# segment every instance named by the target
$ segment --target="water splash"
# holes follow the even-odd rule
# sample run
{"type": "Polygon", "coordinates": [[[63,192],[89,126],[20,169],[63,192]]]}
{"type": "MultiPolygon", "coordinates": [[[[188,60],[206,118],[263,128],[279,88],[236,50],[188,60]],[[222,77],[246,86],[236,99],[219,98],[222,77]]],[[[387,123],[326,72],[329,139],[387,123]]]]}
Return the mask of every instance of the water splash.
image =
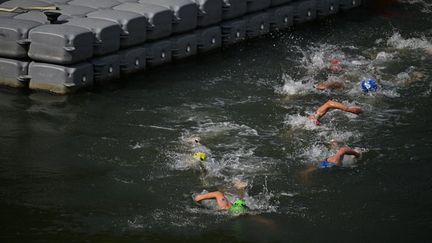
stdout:
{"type": "Polygon", "coordinates": [[[284,124],[290,128],[288,129],[297,129],[316,130],[320,128],[320,127],[313,123],[307,116],[303,116],[299,114],[288,114],[285,119],[284,124]]]}
{"type": "Polygon", "coordinates": [[[424,13],[432,13],[432,3],[429,3],[423,0],[399,0],[399,2],[407,4],[416,5],[417,5],[421,7],[420,11],[424,13]]]}
{"type": "Polygon", "coordinates": [[[282,87],[276,87],[275,89],[278,94],[286,95],[290,96],[295,95],[303,95],[314,91],[313,84],[313,80],[308,78],[302,80],[296,81],[289,75],[284,73],[282,77],[282,80],[284,83],[282,87]]]}
{"type": "Polygon", "coordinates": [[[394,59],[394,53],[384,52],[386,51],[383,51],[379,52],[376,56],[375,61],[382,62],[387,62],[394,59]]]}
{"type": "Polygon", "coordinates": [[[398,49],[428,49],[432,48],[432,46],[431,42],[426,39],[426,37],[412,38],[404,39],[401,35],[400,33],[396,32],[387,40],[387,45],[398,49]]]}

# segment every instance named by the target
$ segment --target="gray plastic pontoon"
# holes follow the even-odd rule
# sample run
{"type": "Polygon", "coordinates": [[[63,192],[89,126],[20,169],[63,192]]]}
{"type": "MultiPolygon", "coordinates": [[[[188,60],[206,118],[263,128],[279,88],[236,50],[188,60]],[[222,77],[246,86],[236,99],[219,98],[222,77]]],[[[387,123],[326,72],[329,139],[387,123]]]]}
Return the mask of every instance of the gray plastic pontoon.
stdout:
{"type": "Polygon", "coordinates": [[[8,0],[0,0],[0,42],[0,85],[41,90],[64,94],[74,92],[79,89],[90,87],[133,73],[139,72],[174,61],[179,62],[186,58],[215,50],[249,39],[264,35],[270,32],[286,29],[294,25],[324,17],[359,6],[362,0],[8,0]]]}
{"type": "Polygon", "coordinates": [[[147,3],[161,6],[167,8],[171,10],[173,15],[172,18],[172,33],[181,33],[193,30],[197,27],[198,15],[198,7],[195,3],[190,0],[140,0],[139,3],[147,3]]]}
{"type": "Polygon", "coordinates": [[[87,60],[93,56],[93,46],[94,38],[92,33],[88,30],[82,27],[62,25],[42,25],[30,30],[29,36],[30,42],[30,47],[27,55],[34,60],[60,64],[72,64],[87,60]]]}
{"type": "Polygon", "coordinates": [[[83,88],[93,86],[93,65],[89,63],[85,62],[76,65],[66,66],[44,63],[32,62],[29,66],[29,73],[30,79],[29,88],[37,90],[43,90],[61,94],[70,93],[83,88]]]}
{"type": "Polygon", "coordinates": [[[12,59],[0,58],[0,85],[3,85],[11,87],[18,88],[28,87],[29,76],[28,75],[28,67],[29,63],[27,62],[12,59]]]}
{"type": "Polygon", "coordinates": [[[30,41],[28,37],[30,30],[42,24],[38,22],[25,20],[9,19],[0,19],[0,56],[4,57],[17,58],[23,58],[27,56],[28,48],[30,41]]]}
{"type": "Polygon", "coordinates": [[[147,29],[147,40],[155,40],[170,36],[172,32],[172,15],[171,11],[167,8],[156,5],[145,3],[133,3],[127,2],[113,7],[113,9],[126,11],[133,12],[137,13],[146,17],[148,22],[147,26],[143,26],[143,31],[147,29]]]}
{"type": "Polygon", "coordinates": [[[117,10],[100,10],[86,14],[87,17],[93,19],[99,19],[103,20],[110,21],[119,25],[122,31],[120,37],[120,41],[121,47],[128,47],[139,44],[144,43],[146,40],[147,33],[146,29],[147,23],[147,19],[146,17],[133,12],[117,10]]]}
{"type": "Polygon", "coordinates": [[[69,25],[81,27],[89,30],[93,33],[94,37],[93,50],[94,55],[100,56],[109,54],[118,51],[120,48],[120,38],[121,30],[119,25],[110,21],[103,20],[99,19],[83,18],[70,18],[65,25],[69,25]]]}

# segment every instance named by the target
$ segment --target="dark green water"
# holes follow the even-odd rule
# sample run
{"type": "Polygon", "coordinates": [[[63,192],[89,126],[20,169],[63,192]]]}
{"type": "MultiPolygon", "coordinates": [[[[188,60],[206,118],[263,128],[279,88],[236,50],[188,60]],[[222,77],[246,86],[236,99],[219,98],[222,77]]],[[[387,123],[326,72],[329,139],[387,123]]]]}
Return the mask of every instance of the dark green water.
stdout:
{"type": "Polygon", "coordinates": [[[432,47],[432,19],[430,3],[420,1],[413,4],[403,3],[385,10],[359,9],[326,20],[305,25],[294,30],[267,37],[181,64],[172,65],[124,80],[121,84],[67,97],[38,93],[30,94],[7,90],[0,91],[0,190],[0,242],[320,242],[429,242],[432,236],[432,98],[432,57],[423,50],[432,47]],[[201,207],[192,202],[192,195],[207,191],[228,189],[235,178],[250,183],[246,200],[252,209],[252,215],[234,218],[224,213],[201,207]],[[306,177],[303,172],[310,166],[334,152],[326,145],[332,138],[365,151],[361,159],[336,170],[313,172],[306,177]],[[307,123],[304,117],[330,98],[364,107],[365,113],[360,116],[331,112],[323,121],[323,126],[316,128],[307,123]],[[195,136],[199,137],[211,155],[206,165],[209,172],[204,178],[193,166],[190,157],[195,149],[186,141],[195,136]],[[338,93],[314,91],[312,83],[326,80],[328,75],[347,78],[353,85],[338,93]],[[375,96],[364,96],[358,91],[357,82],[366,77],[378,78],[384,89],[375,96]],[[345,71],[341,74],[329,74],[326,67],[334,56],[343,60],[345,71]]]}

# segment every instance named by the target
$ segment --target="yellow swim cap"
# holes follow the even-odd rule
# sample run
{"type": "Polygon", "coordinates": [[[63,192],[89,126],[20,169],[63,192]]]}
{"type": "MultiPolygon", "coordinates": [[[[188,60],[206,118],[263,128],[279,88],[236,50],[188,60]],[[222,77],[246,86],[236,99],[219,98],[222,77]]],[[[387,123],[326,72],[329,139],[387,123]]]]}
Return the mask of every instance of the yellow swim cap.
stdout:
{"type": "Polygon", "coordinates": [[[207,158],[207,157],[206,153],[202,152],[198,152],[194,154],[193,157],[193,158],[201,161],[205,161],[207,158]]]}

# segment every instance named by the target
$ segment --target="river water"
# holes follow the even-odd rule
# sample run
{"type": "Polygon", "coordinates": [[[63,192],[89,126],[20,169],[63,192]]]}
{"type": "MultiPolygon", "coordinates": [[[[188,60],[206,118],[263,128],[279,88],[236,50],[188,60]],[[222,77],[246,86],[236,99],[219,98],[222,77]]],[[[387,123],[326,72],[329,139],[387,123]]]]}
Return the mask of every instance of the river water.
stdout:
{"type": "Polygon", "coordinates": [[[425,50],[432,47],[432,3],[425,1],[407,1],[383,9],[361,8],[284,32],[268,36],[185,62],[164,67],[123,80],[118,84],[65,97],[39,93],[28,93],[3,89],[0,93],[0,216],[0,238],[2,242],[83,242],[320,242],[428,242],[432,236],[432,115],[432,55],[425,50]],[[236,196],[232,185],[237,179],[248,184],[245,200],[251,209],[248,215],[235,217],[213,209],[211,204],[201,205],[193,203],[192,196],[207,191],[224,190],[231,200],[236,196]],[[335,152],[329,145],[331,138],[364,152],[359,160],[346,160],[343,167],[306,173],[310,167],[335,152]],[[358,116],[335,111],[329,113],[318,127],[310,124],[305,117],[330,98],[349,104],[363,107],[365,112],[358,116]],[[364,78],[378,78],[382,88],[376,95],[361,95],[358,84],[364,78]],[[347,86],[345,90],[336,92],[314,90],[313,84],[329,80],[343,80],[347,86]],[[204,149],[209,156],[204,165],[208,173],[202,173],[191,155],[204,149]],[[343,72],[330,73],[327,66],[334,57],[342,62],[343,72]],[[198,146],[191,141],[198,137],[202,144],[198,146]]]}

